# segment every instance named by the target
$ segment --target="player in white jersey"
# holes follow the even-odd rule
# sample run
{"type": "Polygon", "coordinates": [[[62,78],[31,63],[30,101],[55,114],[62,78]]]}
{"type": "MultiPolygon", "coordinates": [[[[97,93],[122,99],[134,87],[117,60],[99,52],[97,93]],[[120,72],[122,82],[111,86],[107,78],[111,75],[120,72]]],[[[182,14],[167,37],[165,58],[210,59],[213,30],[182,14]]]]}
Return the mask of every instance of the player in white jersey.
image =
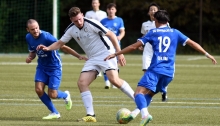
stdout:
{"type": "Polygon", "coordinates": [[[94,19],[98,21],[100,21],[105,18],[107,17],[107,16],[106,12],[99,9],[100,4],[99,0],[92,0],[92,6],[93,10],[87,11],[85,15],[85,17],[89,18],[90,19],[94,19]]]}
{"type": "MultiPolygon", "coordinates": [[[[92,10],[86,12],[85,17],[90,19],[94,19],[98,21],[100,21],[105,18],[107,17],[107,16],[106,12],[99,9],[100,5],[100,4],[99,0],[92,0],[92,5],[91,3],[92,7],[92,10]]],[[[108,89],[109,86],[107,86],[111,84],[110,83],[106,75],[103,73],[104,74],[105,88],[106,89],[108,89]]],[[[98,75],[98,76],[102,76],[102,75],[101,71],[98,75]]]]}
{"type": "MultiPolygon", "coordinates": [[[[152,120],[152,116],[148,113],[148,108],[151,102],[152,97],[159,92],[163,91],[166,86],[172,82],[175,71],[175,65],[176,51],[179,43],[184,46],[188,45],[199,52],[203,54],[212,61],[213,64],[217,64],[217,62],[213,56],[209,54],[197,43],[192,40],[176,29],[168,27],[167,24],[169,20],[169,16],[167,11],[163,10],[158,10],[154,15],[156,28],[151,30],[144,36],[138,39],[137,42],[127,47],[120,51],[110,55],[104,59],[107,60],[113,58],[118,55],[130,52],[137,49],[141,46],[149,42],[152,46],[154,51],[152,61],[148,69],[141,78],[137,85],[137,87],[134,96],[137,107],[141,110],[141,114],[142,120],[139,126],[145,126],[152,120]]],[[[128,122],[134,119],[136,116],[132,112],[128,115],[121,118],[128,122]]]]}
{"type": "MultiPolygon", "coordinates": [[[[150,16],[150,20],[149,20],[146,22],[142,23],[141,32],[143,35],[143,36],[148,33],[148,31],[154,28],[156,28],[153,14],[158,11],[159,9],[160,11],[160,7],[154,2],[150,4],[148,8],[148,15],[150,16]]],[[[153,54],[153,52],[152,45],[150,43],[146,43],[144,46],[142,58],[142,69],[145,73],[146,72],[151,63],[152,58],[153,54]]],[[[165,92],[162,92],[162,100],[163,102],[167,101],[167,86],[165,92]]]]}
{"type": "MultiPolygon", "coordinates": [[[[109,79],[110,82],[118,88],[129,97],[134,101],[134,92],[130,86],[126,81],[119,78],[118,73],[118,67],[117,60],[118,58],[118,63],[122,66],[126,65],[126,61],[123,55],[118,55],[117,59],[115,58],[104,62],[104,58],[110,54],[121,50],[116,36],[114,33],[105,27],[98,21],[91,19],[85,18],[78,7],[72,7],[69,11],[69,16],[72,23],[73,21],[73,25],[69,27],[65,33],[60,40],[51,45],[47,47],[43,45],[38,46],[38,50],[41,49],[45,51],[49,51],[58,49],[73,38],[74,38],[84,51],[88,57],[88,59],[85,64],[79,77],[78,82],[77,82],[86,111],[87,115],[78,121],[91,122],[96,122],[96,120],[93,105],[93,100],[92,95],[89,89],[89,85],[95,80],[98,73],[104,71],[109,79]]],[[[138,114],[140,111],[139,109],[135,109],[138,114]]]]}

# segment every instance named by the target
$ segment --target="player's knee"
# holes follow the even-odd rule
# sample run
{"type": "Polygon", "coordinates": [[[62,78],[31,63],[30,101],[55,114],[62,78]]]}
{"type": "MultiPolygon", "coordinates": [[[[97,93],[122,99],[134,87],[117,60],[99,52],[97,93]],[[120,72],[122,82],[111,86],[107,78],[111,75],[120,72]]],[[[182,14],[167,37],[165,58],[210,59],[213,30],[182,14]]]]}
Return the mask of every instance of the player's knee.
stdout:
{"type": "Polygon", "coordinates": [[[43,96],[44,92],[45,91],[39,88],[35,88],[35,91],[39,97],[43,96]]]}
{"type": "Polygon", "coordinates": [[[55,99],[57,98],[57,93],[55,92],[49,92],[48,94],[50,98],[55,99]]]}

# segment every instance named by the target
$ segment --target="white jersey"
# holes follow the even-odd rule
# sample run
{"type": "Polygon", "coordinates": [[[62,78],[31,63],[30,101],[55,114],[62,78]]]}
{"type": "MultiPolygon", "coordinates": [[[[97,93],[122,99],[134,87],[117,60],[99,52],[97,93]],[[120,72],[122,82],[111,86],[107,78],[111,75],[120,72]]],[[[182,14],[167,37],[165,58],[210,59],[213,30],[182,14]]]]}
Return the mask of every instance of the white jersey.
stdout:
{"type": "Polygon", "coordinates": [[[65,33],[61,38],[60,40],[65,43],[69,42],[73,37],[76,41],[84,51],[86,54],[88,58],[96,57],[102,55],[108,56],[108,54],[111,54],[115,52],[114,46],[113,45],[109,38],[106,36],[105,35],[109,30],[105,27],[98,21],[93,19],[89,19],[84,17],[84,24],[83,28],[80,29],[73,24],[69,25],[65,33]],[[107,51],[107,55],[106,53],[107,51]]]}
{"type": "Polygon", "coordinates": [[[85,17],[90,19],[94,19],[98,21],[100,21],[105,18],[107,17],[107,13],[101,10],[96,11],[92,10],[91,11],[87,11],[85,15],[85,17]]]}
{"type": "MultiPolygon", "coordinates": [[[[153,54],[153,49],[151,44],[150,43],[146,43],[144,47],[142,59],[142,68],[143,70],[147,70],[150,65],[153,54]]],[[[155,21],[149,21],[142,23],[141,32],[143,35],[147,34],[147,32],[151,29],[156,28],[155,23],[155,21]]]]}

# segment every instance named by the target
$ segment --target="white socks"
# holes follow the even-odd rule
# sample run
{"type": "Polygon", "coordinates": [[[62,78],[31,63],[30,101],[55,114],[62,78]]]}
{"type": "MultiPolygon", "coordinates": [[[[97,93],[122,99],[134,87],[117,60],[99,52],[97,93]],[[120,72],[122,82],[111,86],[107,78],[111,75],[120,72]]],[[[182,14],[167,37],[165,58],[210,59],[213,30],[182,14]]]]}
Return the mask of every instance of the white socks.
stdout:
{"type": "Polygon", "coordinates": [[[149,114],[148,109],[146,108],[145,108],[141,109],[141,111],[142,119],[147,117],[149,114]]]}
{"type": "Polygon", "coordinates": [[[84,104],[84,106],[86,110],[87,114],[94,115],[93,100],[93,98],[90,91],[86,91],[81,93],[82,100],[84,104]]]}
{"type": "Polygon", "coordinates": [[[134,92],[132,88],[130,86],[126,81],[124,81],[120,89],[122,92],[123,92],[129,97],[134,100],[134,92]]]}

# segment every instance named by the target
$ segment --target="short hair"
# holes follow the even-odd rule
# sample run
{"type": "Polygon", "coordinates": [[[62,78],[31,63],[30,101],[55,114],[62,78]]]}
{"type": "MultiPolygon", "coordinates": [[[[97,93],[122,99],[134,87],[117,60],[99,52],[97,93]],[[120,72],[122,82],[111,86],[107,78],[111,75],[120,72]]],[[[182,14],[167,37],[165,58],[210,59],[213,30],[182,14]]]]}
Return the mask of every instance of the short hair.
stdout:
{"type": "Polygon", "coordinates": [[[107,5],[107,9],[111,9],[109,8],[115,7],[116,9],[116,4],[114,3],[110,3],[107,5]]]}
{"type": "Polygon", "coordinates": [[[154,14],[154,18],[160,23],[164,24],[170,21],[169,15],[167,11],[165,10],[159,10],[154,14]]]}
{"type": "Polygon", "coordinates": [[[80,12],[81,14],[81,12],[80,8],[76,7],[72,7],[69,11],[68,15],[69,15],[70,18],[73,17],[77,16],[80,12]]]}
{"type": "Polygon", "coordinates": [[[34,19],[28,19],[26,25],[27,29],[28,28],[28,24],[37,23],[39,23],[34,19]]]}
{"type": "Polygon", "coordinates": [[[148,13],[149,11],[151,6],[156,6],[159,11],[160,9],[160,7],[157,3],[153,2],[149,4],[151,5],[148,6],[148,13]]]}

